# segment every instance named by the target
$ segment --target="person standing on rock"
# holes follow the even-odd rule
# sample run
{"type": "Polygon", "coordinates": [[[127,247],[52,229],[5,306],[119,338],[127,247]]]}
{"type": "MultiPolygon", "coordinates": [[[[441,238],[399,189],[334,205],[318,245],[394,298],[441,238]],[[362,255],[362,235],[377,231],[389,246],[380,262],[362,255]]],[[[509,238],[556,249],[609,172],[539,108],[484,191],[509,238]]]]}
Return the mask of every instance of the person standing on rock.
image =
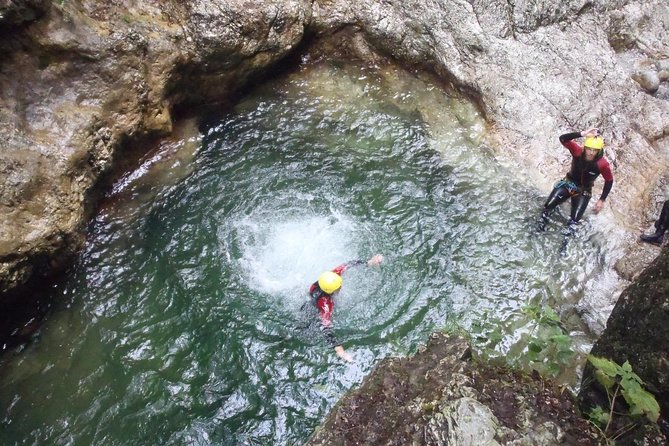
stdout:
{"type": "Polygon", "coordinates": [[[322,328],[329,345],[334,348],[337,355],[341,358],[350,362],[352,358],[337,340],[332,331],[332,315],[334,307],[333,297],[339,292],[342,282],[342,274],[349,268],[353,266],[364,265],[370,266],[379,265],[383,260],[382,254],[376,254],[367,261],[361,260],[356,260],[348,262],[338,266],[332,270],[320,274],[317,281],[312,284],[309,290],[309,294],[312,302],[315,305],[319,312],[322,328]]]}
{"type": "Polygon", "coordinates": [[[642,241],[653,244],[657,246],[661,245],[663,241],[665,231],[669,228],[669,200],[664,202],[664,203],[659,217],[654,224],[656,230],[655,233],[647,235],[641,235],[640,238],[642,241]]]}
{"type": "Polygon", "coordinates": [[[564,134],[559,137],[561,144],[567,148],[572,156],[571,168],[564,178],[556,183],[545,203],[539,224],[539,230],[544,231],[550,215],[558,205],[571,198],[571,211],[568,226],[571,232],[581,218],[590,200],[595,179],[601,174],[605,182],[602,192],[594,208],[594,212],[598,213],[603,208],[606,199],[613,185],[613,175],[608,161],[604,156],[604,142],[596,127],[579,132],[573,132],[564,134]],[[585,137],[583,147],[573,140],[581,137],[585,137]]]}

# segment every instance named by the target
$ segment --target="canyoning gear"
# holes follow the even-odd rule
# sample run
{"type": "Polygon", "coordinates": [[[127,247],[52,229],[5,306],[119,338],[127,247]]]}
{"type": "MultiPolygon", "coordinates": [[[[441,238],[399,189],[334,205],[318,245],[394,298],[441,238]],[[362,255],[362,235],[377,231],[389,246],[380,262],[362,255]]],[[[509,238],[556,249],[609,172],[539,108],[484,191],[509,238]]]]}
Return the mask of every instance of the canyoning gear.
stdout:
{"type": "Polygon", "coordinates": [[[321,321],[321,326],[328,344],[332,347],[339,345],[338,341],[332,332],[332,315],[334,307],[334,302],[331,295],[341,287],[342,280],[341,275],[349,268],[353,266],[363,265],[367,263],[362,260],[355,260],[339,265],[331,271],[323,273],[319,276],[318,281],[313,283],[309,290],[312,302],[318,310],[321,321]],[[321,278],[325,279],[321,285],[321,278]]]}
{"type": "Polygon", "coordinates": [[[596,136],[588,136],[585,138],[583,146],[587,149],[598,150],[602,150],[604,146],[604,142],[602,137],[598,135],[596,136]]]}
{"type": "Polygon", "coordinates": [[[641,235],[640,238],[642,241],[659,246],[663,243],[665,230],[664,228],[660,229],[658,228],[655,233],[648,235],[641,235]]]}
{"type": "Polygon", "coordinates": [[[318,279],[318,284],[322,291],[326,293],[331,294],[338,290],[341,286],[342,282],[342,277],[338,274],[332,271],[328,271],[321,274],[318,279]]]}
{"type": "Polygon", "coordinates": [[[655,221],[654,226],[656,229],[655,233],[648,235],[641,235],[640,238],[642,241],[653,244],[659,246],[663,243],[664,235],[666,231],[669,226],[669,200],[664,202],[659,218],[655,221]]]}
{"type": "Polygon", "coordinates": [[[555,208],[560,204],[571,198],[571,207],[570,218],[574,221],[579,221],[586,209],[591,197],[590,191],[578,191],[574,192],[563,186],[558,188],[553,189],[546,202],[543,209],[542,215],[546,220],[555,208]]]}
{"type": "Polygon", "coordinates": [[[592,195],[592,188],[597,177],[601,174],[606,181],[599,199],[605,201],[613,185],[613,177],[608,160],[603,155],[603,139],[599,136],[589,136],[585,140],[598,152],[593,160],[587,161],[584,155],[584,149],[572,140],[581,137],[580,131],[560,135],[560,141],[570,152],[572,156],[571,167],[565,178],[557,182],[546,201],[542,213],[542,219],[545,225],[548,215],[560,204],[571,198],[571,208],[570,217],[572,221],[577,222],[582,218],[592,195]]]}
{"type": "Polygon", "coordinates": [[[565,188],[571,196],[580,193],[581,191],[579,187],[572,181],[566,178],[565,178],[555,183],[554,188],[554,189],[565,188]]]}

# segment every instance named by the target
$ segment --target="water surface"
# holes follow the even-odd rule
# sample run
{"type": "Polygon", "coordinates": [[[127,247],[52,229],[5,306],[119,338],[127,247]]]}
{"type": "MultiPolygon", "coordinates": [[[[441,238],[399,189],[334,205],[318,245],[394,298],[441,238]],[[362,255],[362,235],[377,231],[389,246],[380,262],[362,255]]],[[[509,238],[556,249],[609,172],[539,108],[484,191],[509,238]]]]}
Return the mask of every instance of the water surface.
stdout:
{"type": "MultiPolygon", "coordinates": [[[[381,358],[412,353],[433,331],[455,326],[478,330],[474,340],[503,356],[512,354],[521,337],[534,329],[523,308],[529,305],[568,308],[606,268],[613,248],[587,221],[561,254],[560,215],[546,234],[534,234],[533,225],[544,198],[519,170],[501,166],[484,143],[485,125],[475,107],[410,74],[390,68],[320,65],[309,67],[258,89],[228,114],[205,124],[194,157],[153,158],[114,185],[110,204],[94,220],[85,252],[55,294],[56,305],[34,343],[2,359],[0,394],[0,439],[5,445],[252,444],[302,444],[341,395],[361,380],[381,358]],[[335,333],[356,360],[350,364],[340,361],[324,342],[305,293],[318,274],[350,259],[367,259],[376,252],[387,256],[381,268],[354,268],[346,273],[334,313],[335,333]],[[494,346],[485,340],[492,331],[503,334],[494,346]]],[[[586,346],[590,341],[577,322],[566,320],[566,329],[586,346]]]]}

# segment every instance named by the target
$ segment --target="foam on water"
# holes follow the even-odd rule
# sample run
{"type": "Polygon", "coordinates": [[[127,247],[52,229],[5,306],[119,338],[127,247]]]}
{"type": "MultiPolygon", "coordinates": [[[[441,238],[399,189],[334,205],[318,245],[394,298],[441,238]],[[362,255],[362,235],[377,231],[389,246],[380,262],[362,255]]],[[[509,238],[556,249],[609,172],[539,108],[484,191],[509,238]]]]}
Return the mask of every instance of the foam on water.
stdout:
{"type": "Polygon", "coordinates": [[[357,256],[357,247],[350,242],[355,239],[356,226],[351,219],[339,214],[321,215],[310,215],[296,212],[295,215],[268,216],[264,215],[252,215],[231,223],[232,232],[227,238],[221,230],[222,242],[228,251],[230,243],[237,245],[241,253],[241,257],[235,261],[253,290],[272,296],[279,296],[288,300],[294,300],[299,295],[302,302],[306,290],[320,273],[357,256]]]}

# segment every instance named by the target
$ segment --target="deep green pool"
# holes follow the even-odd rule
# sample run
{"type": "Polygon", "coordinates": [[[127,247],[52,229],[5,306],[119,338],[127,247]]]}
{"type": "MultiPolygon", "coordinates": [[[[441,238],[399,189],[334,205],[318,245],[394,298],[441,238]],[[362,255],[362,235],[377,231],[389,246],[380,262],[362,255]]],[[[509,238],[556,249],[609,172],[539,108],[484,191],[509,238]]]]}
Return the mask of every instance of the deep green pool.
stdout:
{"type": "MultiPolygon", "coordinates": [[[[302,444],[342,394],[360,382],[382,357],[410,354],[433,331],[453,326],[480,327],[475,340],[495,329],[504,336],[494,350],[505,356],[528,329],[524,305],[565,306],[584,290],[585,281],[602,270],[609,252],[603,236],[586,223],[562,255],[557,251],[562,239],[558,225],[539,237],[531,230],[544,198],[521,170],[501,166],[482,142],[485,128],[476,108],[429,83],[392,68],[375,69],[318,64],[261,87],[227,115],[207,121],[193,161],[169,160],[162,181],[146,180],[141,169],[118,182],[109,205],[94,220],[85,252],[56,292],[54,307],[34,343],[2,358],[0,372],[0,443],[6,445],[173,445],[302,444]],[[378,251],[387,257],[382,267],[347,271],[334,313],[336,332],[356,362],[345,364],[326,346],[310,312],[302,309],[308,288],[319,273],[349,259],[367,258],[378,251]]],[[[589,342],[577,323],[565,322],[569,331],[589,342]]]]}

